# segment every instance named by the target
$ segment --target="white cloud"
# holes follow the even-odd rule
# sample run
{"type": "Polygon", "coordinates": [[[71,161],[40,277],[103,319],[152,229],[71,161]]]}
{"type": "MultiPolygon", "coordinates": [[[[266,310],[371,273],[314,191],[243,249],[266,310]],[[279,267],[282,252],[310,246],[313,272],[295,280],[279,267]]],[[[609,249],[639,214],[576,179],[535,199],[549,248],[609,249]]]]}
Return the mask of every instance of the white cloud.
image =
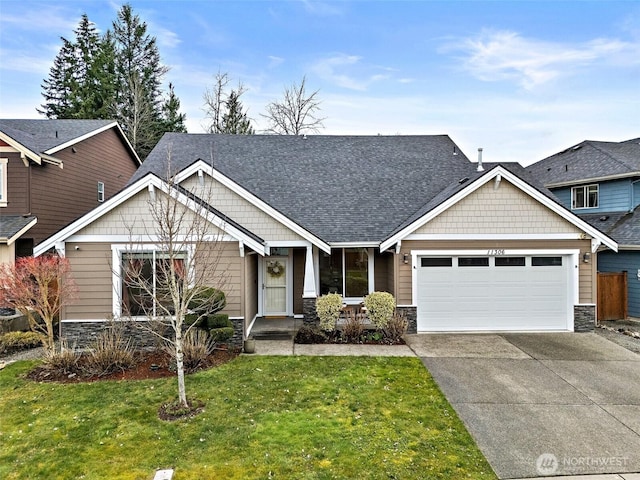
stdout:
{"type": "Polygon", "coordinates": [[[2,71],[8,71],[35,74],[46,76],[48,73],[53,61],[51,56],[40,57],[20,51],[4,49],[0,49],[0,63],[2,66],[2,71]]]}
{"type": "Polygon", "coordinates": [[[573,45],[526,38],[515,32],[507,31],[485,31],[475,38],[467,38],[459,44],[445,46],[442,51],[460,50],[464,53],[463,62],[464,68],[477,78],[484,81],[513,80],[526,89],[531,89],[560,77],[574,74],[582,68],[598,65],[619,63],[623,57],[627,63],[637,63],[640,52],[640,45],[619,40],[598,38],[591,41],[573,45]]]}
{"type": "Polygon", "coordinates": [[[327,16],[342,15],[344,10],[338,7],[336,3],[331,3],[322,1],[308,0],[301,0],[301,2],[304,6],[307,12],[315,15],[323,16],[327,16]]]}
{"type": "Polygon", "coordinates": [[[284,58],[276,56],[268,55],[270,56],[267,56],[269,63],[268,67],[270,68],[274,68],[282,64],[285,60],[284,58]]]}
{"type": "Polygon", "coordinates": [[[383,74],[362,72],[369,70],[380,70],[380,67],[370,67],[361,64],[362,57],[353,55],[339,54],[334,56],[317,60],[311,67],[311,71],[324,80],[343,88],[359,91],[365,91],[372,83],[387,79],[391,76],[387,73],[383,74]],[[349,71],[354,73],[345,73],[349,71]]]}
{"type": "Polygon", "coordinates": [[[178,46],[182,41],[178,34],[166,28],[160,26],[154,23],[155,24],[148,24],[150,33],[156,37],[159,46],[170,48],[174,48],[178,46]]]}
{"type": "Polygon", "coordinates": [[[3,12],[0,18],[0,24],[3,30],[9,27],[25,31],[40,31],[44,28],[50,31],[54,31],[65,32],[62,34],[71,37],[73,31],[77,26],[80,19],[80,15],[73,15],[68,12],[63,11],[62,7],[39,4],[37,9],[32,9],[21,11],[19,15],[3,12]],[[43,22],[46,22],[46,26],[43,26],[43,22]]]}

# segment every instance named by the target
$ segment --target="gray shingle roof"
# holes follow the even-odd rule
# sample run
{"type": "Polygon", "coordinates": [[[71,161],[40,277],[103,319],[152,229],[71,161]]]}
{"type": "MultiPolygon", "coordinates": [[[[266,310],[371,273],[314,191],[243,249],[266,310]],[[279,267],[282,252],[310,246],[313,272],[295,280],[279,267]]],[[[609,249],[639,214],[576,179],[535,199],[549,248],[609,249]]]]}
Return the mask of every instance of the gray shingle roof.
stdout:
{"type": "Polygon", "coordinates": [[[11,215],[0,215],[0,239],[8,239],[14,236],[33,221],[37,217],[33,216],[11,215]]]}
{"type": "Polygon", "coordinates": [[[212,164],[219,171],[312,233],[327,242],[362,242],[383,240],[410,216],[450,185],[474,173],[475,167],[448,136],[296,136],[184,134],[168,133],[161,140],[131,180],[131,184],[151,171],[162,178],[166,175],[167,159],[170,155],[172,171],[179,171],[200,159],[212,164]]]}
{"type": "Polygon", "coordinates": [[[622,142],[585,141],[540,161],[529,166],[528,170],[539,179],[545,185],[550,185],[574,182],[617,175],[640,175],[640,137],[622,142]]]}
{"type": "Polygon", "coordinates": [[[588,214],[580,215],[581,218],[593,226],[606,233],[620,245],[625,245],[640,246],[640,207],[638,207],[632,212],[618,212],[610,213],[588,214]]]}
{"type": "Polygon", "coordinates": [[[114,122],[114,120],[39,119],[0,119],[0,130],[32,151],[38,154],[45,152],[55,147],[103,127],[114,122]]]}

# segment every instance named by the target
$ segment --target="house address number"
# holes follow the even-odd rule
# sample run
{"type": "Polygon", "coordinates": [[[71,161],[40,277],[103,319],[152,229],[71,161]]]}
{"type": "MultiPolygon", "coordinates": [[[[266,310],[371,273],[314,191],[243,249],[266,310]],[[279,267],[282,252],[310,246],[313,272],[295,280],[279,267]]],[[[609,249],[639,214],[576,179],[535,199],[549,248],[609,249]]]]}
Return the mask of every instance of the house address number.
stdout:
{"type": "Polygon", "coordinates": [[[505,249],[489,249],[486,253],[490,256],[501,256],[505,255],[505,249]]]}

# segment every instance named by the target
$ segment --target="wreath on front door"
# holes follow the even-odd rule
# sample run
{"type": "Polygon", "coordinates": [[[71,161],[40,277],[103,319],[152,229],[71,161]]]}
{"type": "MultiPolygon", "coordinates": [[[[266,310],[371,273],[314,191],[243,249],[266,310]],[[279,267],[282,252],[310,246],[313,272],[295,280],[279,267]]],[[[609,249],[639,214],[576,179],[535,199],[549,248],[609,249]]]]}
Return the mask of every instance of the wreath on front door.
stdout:
{"type": "Polygon", "coordinates": [[[284,273],[285,269],[284,265],[280,262],[276,260],[272,260],[267,263],[267,270],[268,274],[272,277],[277,278],[281,277],[284,273]]]}

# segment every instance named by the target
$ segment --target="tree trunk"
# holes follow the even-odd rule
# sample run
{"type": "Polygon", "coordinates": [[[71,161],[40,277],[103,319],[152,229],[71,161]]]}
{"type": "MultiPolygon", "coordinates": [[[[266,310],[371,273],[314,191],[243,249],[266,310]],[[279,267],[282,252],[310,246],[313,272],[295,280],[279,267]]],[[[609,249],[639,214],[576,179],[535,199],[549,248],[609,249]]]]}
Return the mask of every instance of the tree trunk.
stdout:
{"type": "Polygon", "coordinates": [[[175,345],[176,353],[176,367],[177,371],[178,383],[179,400],[182,405],[186,407],[189,407],[186,396],[185,380],[184,376],[183,349],[183,344],[181,328],[177,328],[176,333],[175,345]]]}

